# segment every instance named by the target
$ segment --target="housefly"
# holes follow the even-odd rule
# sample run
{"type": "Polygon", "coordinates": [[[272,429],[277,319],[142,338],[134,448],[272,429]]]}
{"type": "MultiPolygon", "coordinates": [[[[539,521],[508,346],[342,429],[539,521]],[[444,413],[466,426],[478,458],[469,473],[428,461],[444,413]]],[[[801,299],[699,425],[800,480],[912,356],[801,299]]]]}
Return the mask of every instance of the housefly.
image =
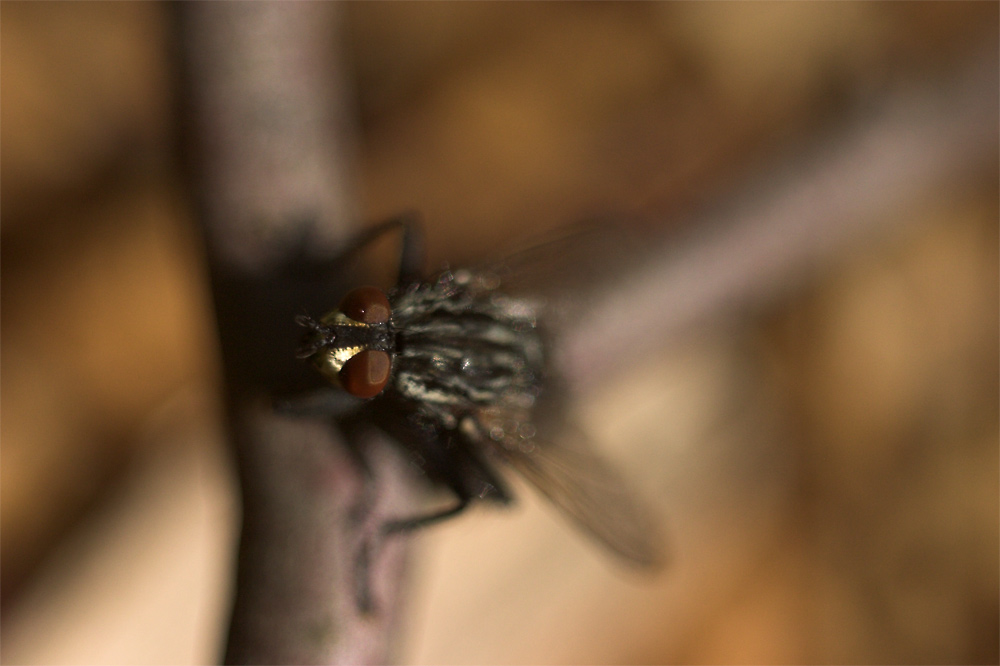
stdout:
{"type": "Polygon", "coordinates": [[[656,567],[662,560],[655,522],[633,497],[623,479],[589,447],[586,438],[560,431],[563,407],[551,361],[551,343],[546,324],[547,302],[507,288],[514,280],[507,263],[474,270],[446,270],[426,278],[420,273],[421,255],[418,230],[413,218],[401,217],[372,228],[352,243],[356,250],[392,230],[402,234],[398,284],[387,292],[366,285],[350,291],[337,307],[316,319],[302,315],[295,321],[307,329],[297,353],[336,387],[357,399],[353,408],[335,418],[349,439],[367,426],[381,429],[400,445],[430,481],[451,491],[455,502],[441,510],[389,520],[381,527],[383,535],[408,532],[457,515],[473,502],[510,503],[513,498],[505,480],[506,469],[516,470],[589,535],[627,563],[644,568],[656,567]]]}

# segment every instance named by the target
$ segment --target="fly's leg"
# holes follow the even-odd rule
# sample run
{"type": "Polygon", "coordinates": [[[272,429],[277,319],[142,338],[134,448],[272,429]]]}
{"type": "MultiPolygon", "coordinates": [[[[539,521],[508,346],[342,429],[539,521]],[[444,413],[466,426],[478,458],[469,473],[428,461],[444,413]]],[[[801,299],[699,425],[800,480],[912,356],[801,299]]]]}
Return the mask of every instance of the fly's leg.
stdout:
{"type": "Polygon", "coordinates": [[[408,211],[397,215],[361,232],[353,238],[340,254],[342,258],[356,253],[385,234],[398,231],[402,234],[401,239],[397,277],[397,284],[401,286],[419,281],[423,271],[425,256],[424,237],[421,226],[419,214],[414,211],[408,211]]]}
{"type": "Polygon", "coordinates": [[[467,444],[451,450],[459,456],[457,460],[449,459],[449,464],[434,468],[442,475],[441,482],[455,494],[455,504],[425,514],[387,520],[381,524],[376,533],[363,539],[356,556],[355,565],[356,596],[358,608],[365,613],[373,613],[375,608],[370,585],[372,560],[378,553],[384,540],[393,536],[410,534],[415,531],[444,521],[459,515],[475,500],[482,500],[508,504],[512,501],[512,497],[492,467],[476,452],[475,448],[467,444]],[[475,483],[469,484],[470,475],[475,478],[475,483]]]}
{"type": "Polygon", "coordinates": [[[399,519],[389,520],[381,526],[380,532],[383,537],[398,534],[406,534],[425,527],[441,522],[458,515],[470,505],[471,498],[464,496],[459,496],[455,505],[428,514],[399,519]]]}
{"type": "Polygon", "coordinates": [[[304,237],[301,242],[302,247],[298,254],[302,259],[293,262],[291,270],[301,278],[318,279],[331,275],[341,274],[347,262],[354,258],[369,245],[389,233],[401,233],[397,278],[397,286],[404,286],[421,280],[425,257],[424,237],[419,214],[413,211],[408,211],[397,215],[363,230],[349,238],[333,257],[317,262],[316,260],[308,261],[308,238],[304,237]]]}
{"type": "Polygon", "coordinates": [[[371,588],[371,569],[373,554],[378,552],[384,539],[390,536],[405,534],[448,519],[457,515],[467,508],[471,500],[469,496],[459,495],[455,505],[429,514],[403,519],[390,520],[382,524],[377,534],[372,538],[365,538],[359,547],[355,562],[356,602],[361,613],[369,614],[375,612],[375,606],[371,588]]]}
{"type": "Polygon", "coordinates": [[[464,452],[471,467],[463,469],[466,474],[473,468],[480,475],[478,493],[474,495],[470,493],[468,485],[462,482],[461,473],[454,468],[445,482],[455,495],[456,500],[454,505],[425,514],[389,520],[383,523],[374,537],[370,539],[366,538],[359,549],[355,564],[356,593],[358,606],[364,613],[373,612],[374,607],[370,586],[370,569],[373,553],[377,553],[383,540],[392,536],[409,534],[417,530],[445,521],[458,515],[465,510],[474,499],[487,499],[505,504],[511,502],[511,496],[488,464],[470,448],[465,448],[464,452]]]}

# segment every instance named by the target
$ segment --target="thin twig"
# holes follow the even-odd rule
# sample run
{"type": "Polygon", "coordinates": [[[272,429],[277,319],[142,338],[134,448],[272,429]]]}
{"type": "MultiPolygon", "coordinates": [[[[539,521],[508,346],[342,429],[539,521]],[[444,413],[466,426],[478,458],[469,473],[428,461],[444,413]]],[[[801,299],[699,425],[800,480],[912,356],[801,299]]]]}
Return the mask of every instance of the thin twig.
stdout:
{"type": "Polygon", "coordinates": [[[639,269],[610,285],[565,341],[564,370],[575,386],[585,387],[615,367],[629,367],[628,358],[639,359],[697,323],[763,304],[803,284],[849,246],[887,234],[903,222],[897,211],[997,160],[998,138],[998,73],[995,46],[964,62],[944,76],[878,100],[820,142],[802,146],[801,152],[783,159],[705,211],[686,220],[671,220],[670,228],[685,230],[680,236],[652,242],[649,260],[639,269]]]}

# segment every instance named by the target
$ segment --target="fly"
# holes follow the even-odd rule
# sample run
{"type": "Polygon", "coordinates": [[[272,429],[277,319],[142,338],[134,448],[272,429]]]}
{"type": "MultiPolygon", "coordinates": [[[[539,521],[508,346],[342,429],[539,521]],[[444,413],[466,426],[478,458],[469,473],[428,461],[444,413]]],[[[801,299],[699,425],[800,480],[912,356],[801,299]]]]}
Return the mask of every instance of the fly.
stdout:
{"type": "Polygon", "coordinates": [[[651,569],[663,562],[655,521],[633,497],[623,479],[590,448],[585,437],[557,433],[562,407],[550,361],[550,345],[545,326],[545,302],[506,291],[503,273],[491,270],[446,270],[428,278],[421,274],[422,255],[415,221],[406,217],[393,219],[362,234],[351,246],[357,250],[387,232],[400,231],[402,243],[398,283],[386,293],[375,287],[360,287],[348,293],[337,308],[316,319],[302,315],[295,320],[307,330],[296,355],[310,362],[329,382],[358,399],[356,406],[335,419],[349,440],[365,427],[378,427],[400,445],[430,481],[451,491],[455,502],[442,510],[390,520],[381,526],[382,535],[405,533],[453,517],[475,501],[508,504],[514,499],[503,477],[507,468],[516,470],[588,534],[627,563],[651,569]]]}

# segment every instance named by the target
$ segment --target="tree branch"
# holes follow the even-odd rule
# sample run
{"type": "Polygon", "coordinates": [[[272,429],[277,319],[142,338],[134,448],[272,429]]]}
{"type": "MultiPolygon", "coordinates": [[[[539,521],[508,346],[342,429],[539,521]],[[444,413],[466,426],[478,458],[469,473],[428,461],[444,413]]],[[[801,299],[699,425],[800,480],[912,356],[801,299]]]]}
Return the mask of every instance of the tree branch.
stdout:
{"type": "Polygon", "coordinates": [[[292,349],[299,336],[293,322],[295,314],[329,309],[338,285],[309,283],[289,278],[289,269],[311,259],[321,262],[351,231],[355,217],[348,177],[350,129],[344,115],[336,49],[337,6],[332,3],[189,3],[178,7],[177,49],[181,64],[182,119],[189,138],[189,166],[206,240],[223,362],[229,422],[242,491],[243,517],[233,610],[225,663],[376,663],[386,661],[391,650],[405,559],[405,539],[389,540],[372,564],[370,573],[377,610],[363,615],[356,604],[355,560],[364,531],[386,517],[403,514],[409,502],[402,464],[385,448],[376,448],[372,464],[379,492],[369,520],[360,525],[350,517],[366,489],[358,469],[328,421],[283,417],[270,408],[274,391],[297,388],[313,380],[292,349]]]}

